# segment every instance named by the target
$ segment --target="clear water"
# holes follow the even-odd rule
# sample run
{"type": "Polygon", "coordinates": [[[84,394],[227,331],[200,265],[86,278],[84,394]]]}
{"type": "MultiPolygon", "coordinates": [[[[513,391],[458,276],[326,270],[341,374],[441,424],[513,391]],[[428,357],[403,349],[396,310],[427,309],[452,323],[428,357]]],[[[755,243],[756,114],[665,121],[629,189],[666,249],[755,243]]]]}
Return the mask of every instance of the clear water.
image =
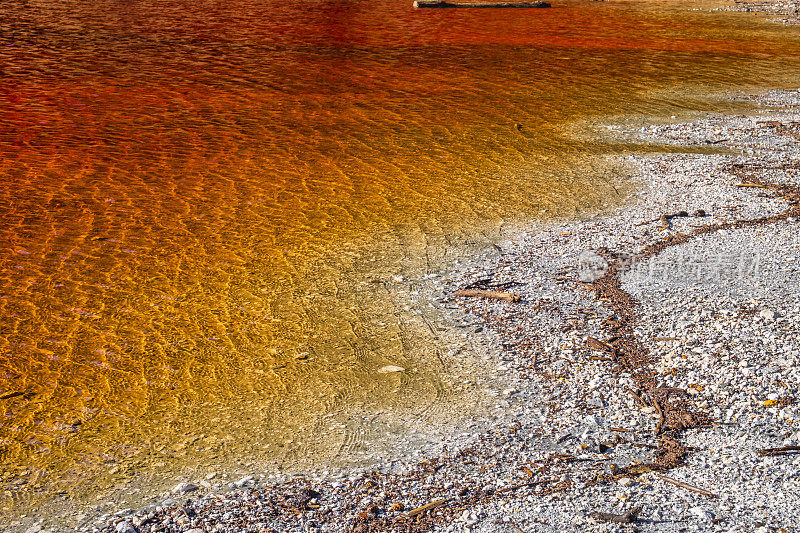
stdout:
{"type": "Polygon", "coordinates": [[[443,362],[436,313],[412,302],[422,280],[455,253],[502,234],[502,228],[539,216],[569,216],[619,200],[620,191],[607,156],[636,149],[569,134],[571,124],[618,116],[668,116],[700,109],[724,109],[703,96],[739,87],[770,87],[797,82],[800,50],[797,30],[766,24],[747,14],[713,13],[697,2],[559,2],[550,10],[414,10],[406,0],[283,1],[85,0],[7,0],[0,7],[0,421],[0,509],[13,514],[36,502],[134,481],[143,472],[170,476],[195,464],[310,457],[347,459],[363,448],[366,423],[329,424],[331,415],[387,410],[422,419],[459,412],[458,370],[443,362]],[[400,375],[375,373],[388,363],[409,369],[400,375]]]}

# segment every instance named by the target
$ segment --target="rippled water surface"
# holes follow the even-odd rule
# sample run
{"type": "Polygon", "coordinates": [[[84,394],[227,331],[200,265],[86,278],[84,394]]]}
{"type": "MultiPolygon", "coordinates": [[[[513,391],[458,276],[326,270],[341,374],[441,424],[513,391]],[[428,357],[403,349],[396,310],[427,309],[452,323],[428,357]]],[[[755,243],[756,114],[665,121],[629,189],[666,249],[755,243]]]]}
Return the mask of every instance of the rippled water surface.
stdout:
{"type": "Polygon", "coordinates": [[[393,410],[418,419],[451,412],[459,400],[452,360],[442,360],[444,321],[413,296],[450,253],[501,234],[502,227],[540,215],[568,215],[618,200],[615,176],[605,157],[627,149],[566,135],[567,124],[610,115],[667,116],[710,106],[701,95],[743,86],[776,86],[797,80],[800,52],[797,30],[768,25],[746,14],[709,13],[711,5],[691,2],[558,2],[549,10],[412,10],[410,0],[225,0],[5,0],[0,7],[0,437],[2,460],[0,507],[13,513],[34,495],[67,497],[94,479],[98,488],[129,481],[148,469],[170,473],[198,461],[224,464],[282,457],[347,457],[359,453],[363,423],[330,423],[337,413],[393,410]],[[390,363],[408,371],[382,374],[375,370],[390,363]]]}

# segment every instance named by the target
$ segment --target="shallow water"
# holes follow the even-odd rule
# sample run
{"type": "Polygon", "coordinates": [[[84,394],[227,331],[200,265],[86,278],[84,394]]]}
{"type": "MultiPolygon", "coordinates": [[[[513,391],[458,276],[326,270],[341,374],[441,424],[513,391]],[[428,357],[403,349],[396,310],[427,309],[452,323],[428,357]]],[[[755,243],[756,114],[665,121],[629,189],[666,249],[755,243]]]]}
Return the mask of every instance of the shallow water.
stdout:
{"type": "Polygon", "coordinates": [[[408,1],[148,1],[12,0],[0,6],[0,364],[3,511],[15,513],[37,497],[78,492],[132,481],[144,470],[171,474],[201,460],[221,465],[274,458],[354,458],[365,446],[368,422],[334,423],[324,417],[387,410],[422,419],[452,415],[461,400],[458,366],[444,361],[446,321],[414,296],[451,257],[502,237],[504,227],[539,216],[571,216],[621,200],[617,172],[606,156],[635,149],[568,134],[569,124],[630,115],[666,117],[703,109],[723,109],[704,96],[738,87],[769,87],[798,82],[799,31],[759,22],[751,15],[689,11],[697,2],[559,2],[550,10],[412,10],[408,1]],[[402,365],[404,373],[375,373],[383,365],[402,365]]]}

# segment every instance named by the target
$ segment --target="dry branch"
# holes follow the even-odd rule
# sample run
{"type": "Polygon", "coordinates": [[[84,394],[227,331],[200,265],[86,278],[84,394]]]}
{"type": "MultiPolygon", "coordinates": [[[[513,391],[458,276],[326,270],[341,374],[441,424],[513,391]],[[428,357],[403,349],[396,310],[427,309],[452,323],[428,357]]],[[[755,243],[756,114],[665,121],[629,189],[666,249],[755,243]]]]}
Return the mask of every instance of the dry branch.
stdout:
{"type": "Polygon", "coordinates": [[[711,492],[696,486],[680,481],[674,479],[659,473],[652,473],[659,478],[665,481],[674,485],[706,496],[712,498],[717,498],[717,495],[711,492]]]}
{"type": "Polygon", "coordinates": [[[792,453],[800,453],[800,446],[785,446],[783,447],[775,448],[771,448],[758,450],[758,454],[761,456],[767,456],[786,455],[792,453]]]}
{"type": "Polygon", "coordinates": [[[406,516],[409,518],[419,515],[431,510],[435,509],[448,502],[452,500],[451,498],[447,498],[443,499],[437,500],[416,508],[408,512],[406,516]]]}

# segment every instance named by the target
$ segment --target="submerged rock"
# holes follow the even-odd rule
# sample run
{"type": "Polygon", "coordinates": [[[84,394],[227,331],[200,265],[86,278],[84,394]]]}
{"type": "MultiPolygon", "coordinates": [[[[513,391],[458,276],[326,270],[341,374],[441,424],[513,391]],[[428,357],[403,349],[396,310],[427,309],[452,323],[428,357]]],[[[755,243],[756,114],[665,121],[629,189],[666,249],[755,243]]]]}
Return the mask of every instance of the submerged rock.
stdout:
{"type": "Polygon", "coordinates": [[[188,482],[184,482],[175,486],[172,490],[172,494],[183,494],[195,491],[199,489],[198,486],[188,482]]]}
{"type": "Polygon", "coordinates": [[[399,366],[393,365],[388,365],[381,367],[377,372],[382,374],[386,373],[401,372],[405,371],[405,368],[399,366]]]}

